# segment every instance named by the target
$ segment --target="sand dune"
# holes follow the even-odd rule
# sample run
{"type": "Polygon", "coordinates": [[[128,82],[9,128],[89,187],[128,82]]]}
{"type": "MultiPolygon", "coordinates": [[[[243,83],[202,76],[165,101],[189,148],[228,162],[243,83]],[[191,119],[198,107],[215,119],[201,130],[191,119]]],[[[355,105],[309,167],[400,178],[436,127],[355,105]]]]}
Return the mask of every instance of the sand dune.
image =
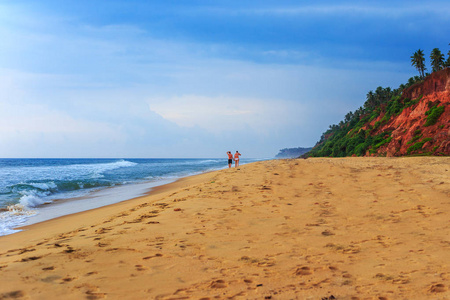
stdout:
{"type": "Polygon", "coordinates": [[[191,177],[158,189],[148,196],[110,206],[33,225],[22,232],[0,238],[0,299],[103,299],[419,299],[450,299],[450,158],[426,157],[422,158],[357,158],[266,161],[191,177]]]}

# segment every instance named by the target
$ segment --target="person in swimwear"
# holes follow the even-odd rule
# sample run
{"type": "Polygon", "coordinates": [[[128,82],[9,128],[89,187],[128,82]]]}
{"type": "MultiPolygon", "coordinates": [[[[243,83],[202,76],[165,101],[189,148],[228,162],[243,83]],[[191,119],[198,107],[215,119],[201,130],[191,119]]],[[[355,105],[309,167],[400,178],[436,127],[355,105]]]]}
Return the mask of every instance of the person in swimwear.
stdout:
{"type": "Polygon", "coordinates": [[[241,156],[241,155],[237,150],[234,156],[235,163],[235,167],[238,167],[239,165],[239,156],[241,156]]]}
{"type": "Polygon", "coordinates": [[[231,152],[232,151],[227,151],[228,159],[228,164],[230,169],[233,161],[233,156],[231,152]]]}

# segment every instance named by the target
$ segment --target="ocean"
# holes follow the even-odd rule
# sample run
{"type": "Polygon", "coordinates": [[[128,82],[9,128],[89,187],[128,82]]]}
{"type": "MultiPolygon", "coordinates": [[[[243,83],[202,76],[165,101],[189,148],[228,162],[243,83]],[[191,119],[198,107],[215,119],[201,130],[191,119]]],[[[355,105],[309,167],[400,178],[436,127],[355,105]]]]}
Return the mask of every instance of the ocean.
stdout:
{"type": "MultiPolygon", "coordinates": [[[[179,178],[209,171],[222,169],[228,167],[226,158],[220,159],[0,159],[0,236],[17,232],[16,227],[32,224],[53,218],[126,200],[140,196],[147,192],[150,188],[174,181],[179,178]]],[[[243,158],[241,164],[253,162],[258,160],[243,158]]]]}

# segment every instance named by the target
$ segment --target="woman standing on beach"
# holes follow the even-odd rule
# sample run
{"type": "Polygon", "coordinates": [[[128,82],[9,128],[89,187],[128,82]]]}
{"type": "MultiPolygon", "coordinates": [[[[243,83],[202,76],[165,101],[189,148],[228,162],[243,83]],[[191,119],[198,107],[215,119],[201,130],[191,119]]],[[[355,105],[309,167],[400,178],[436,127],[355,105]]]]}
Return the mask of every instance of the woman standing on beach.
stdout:
{"type": "Polygon", "coordinates": [[[231,152],[232,151],[227,151],[228,159],[228,164],[230,169],[231,167],[231,165],[233,161],[233,156],[231,152]]]}
{"type": "Polygon", "coordinates": [[[235,167],[238,167],[239,165],[239,156],[241,156],[241,155],[237,150],[234,156],[235,163],[235,167]]]}

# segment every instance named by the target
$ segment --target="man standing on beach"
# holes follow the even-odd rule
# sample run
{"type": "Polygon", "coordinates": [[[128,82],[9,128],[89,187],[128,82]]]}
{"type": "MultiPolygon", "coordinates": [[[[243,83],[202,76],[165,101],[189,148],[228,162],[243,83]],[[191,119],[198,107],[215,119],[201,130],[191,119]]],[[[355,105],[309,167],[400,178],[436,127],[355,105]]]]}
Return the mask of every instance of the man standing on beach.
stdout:
{"type": "Polygon", "coordinates": [[[236,169],[239,165],[239,156],[241,156],[241,155],[237,150],[234,156],[235,164],[236,169]]]}
{"type": "Polygon", "coordinates": [[[228,164],[230,169],[231,167],[231,165],[233,161],[233,156],[231,152],[232,151],[227,151],[228,159],[228,164]]]}

